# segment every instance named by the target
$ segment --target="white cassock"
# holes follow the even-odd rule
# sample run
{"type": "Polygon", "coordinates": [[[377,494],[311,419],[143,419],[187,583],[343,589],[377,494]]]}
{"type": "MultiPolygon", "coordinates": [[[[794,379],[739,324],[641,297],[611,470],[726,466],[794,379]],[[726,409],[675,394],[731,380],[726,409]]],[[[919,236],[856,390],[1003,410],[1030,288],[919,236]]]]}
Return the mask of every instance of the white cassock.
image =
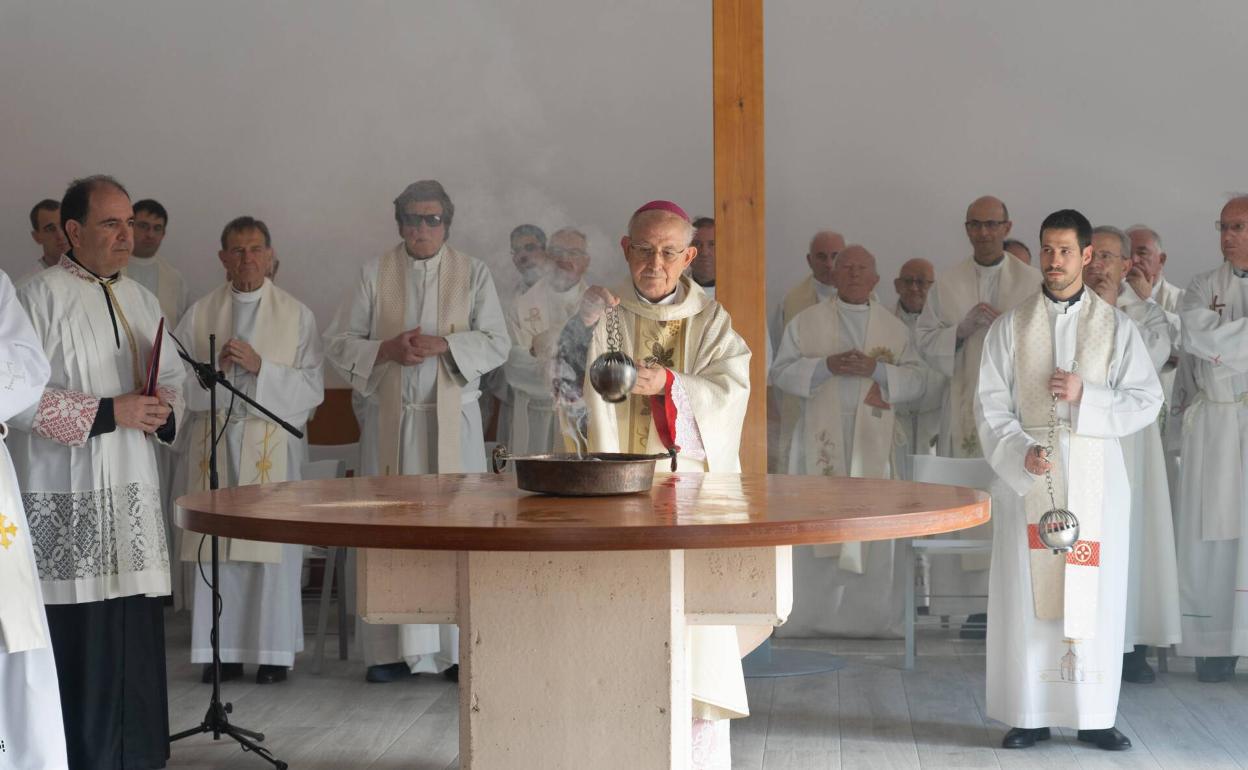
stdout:
{"type": "Polygon", "coordinates": [[[1014,727],[1102,729],[1115,725],[1121,673],[1127,584],[1131,492],[1118,440],[1155,422],[1162,400],[1156,373],[1135,325],[1086,289],[1073,305],[1052,302],[1038,293],[994,322],[984,342],[976,412],[981,444],[997,475],[993,497],[994,536],[989,592],[987,644],[987,716],[1014,727]],[[1063,426],[1057,432],[1058,506],[1066,505],[1081,517],[1080,543],[1066,557],[1050,556],[1029,527],[1025,495],[1044,494],[1045,478],[1028,473],[1023,461],[1033,445],[1047,443],[1047,415],[1024,426],[1024,398],[1048,403],[1046,375],[1056,366],[1070,371],[1075,360],[1085,360],[1080,341],[1093,350],[1099,345],[1107,355],[1098,364],[1105,373],[1099,378],[1083,365],[1085,379],[1080,404],[1057,401],[1056,417],[1063,426]],[[1033,586],[1033,562],[1043,561],[1065,579],[1065,587],[1036,593],[1033,586]],[[1015,327],[1027,323],[1044,324],[1046,314],[1050,340],[1031,334],[1017,339],[1015,327]],[[1087,333],[1079,321],[1087,312],[1103,320],[1095,335],[1087,333]],[[1026,352],[1037,375],[1021,384],[1015,376],[1024,366],[1026,352]],[[1071,465],[1072,433],[1085,460],[1071,465]],[[1041,607],[1057,608],[1057,618],[1040,619],[1041,607]],[[1101,504],[1087,501],[1094,489],[1101,504]]]}
{"type": "MultiPolygon", "coordinates": [[[[1132,490],[1130,526],[1130,553],[1125,631],[1125,649],[1130,652],[1136,644],[1167,647],[1180,641],[1180,614],[1175,541],[1170,492],[1161,435],[1161,418],[1156,422],[1122,439],[1121,446],[1128,479],[1132,490]]],[[[1119,295],[1118,308],[1135,323],[1159,378],[1173,351],[1173,329],[1160,305],[1140,299],[1131,291],[1119,295]]]]}
{"type": "Polygon", "coordinates": [[[0,583],[5,594],[0,606],[0,738],[6,746],[0,757],[0,767],[24,770],[65,767],[67,762],[56,667],[50,641],[30,532],[5,440],[8,430],[3,422],[38,402],[51,372],[48,361],[7,276],[0,271],[0,583]]]}
{"type": "MultiPolygon", "coordinates": [[[[947,398],[948,378],[924,361],[923,366],[924,381],[923,394],[920,399],[896,406],[897,420],[906,437],[907,451],[912,454],[931,454],[939,434],[942,410],[947,398]]],[[[916,325],[921,312],[909,313],[898,302],[893,311],[912,333],[912,343],[918,351],[916,325]]]]}
{"type": "Polygon", "coordinates": [[[1216,269],[1196,277],[1185,292],[1181,309],[1184,356],[1189,356],[1197,392],[1182,408],[1182,473],[1177,526],[1183,637],[1178,649],[1181,655],[1205,657],[1248,656],[1248,548],[1241,528],[1248,519],[1248,498],[1243,481],[1248,471],[1248,279],[1225,262],[1216,269]]]}
{"type": "MultiPolygon", "coordinates": [[[[808,275],[788,292],[780,303],[773,310],[768,323],[768,337],[771,350],[778,350],[785,330],[798,313],[815,304],[834,298],[837,294],[835,287],[820,282],[812,275],[808,275]]],[[[776,439],[774,445],[769,447],[769,473],[785,473],[789,465],[789,448],[792,442],[792,435],[800,409],[798,397],[779,392],[776,439]]],[[[768,371],[773,366],[769,362],[768,371]]]]}
{"type": "MultiPolygon", "coordinates": [[[[904,324],[878,303],[852,305],[837,298],[814,305],[798,314],[785,331],[770,378],[773,386],[801,400],[789,452],[788,473],[873,478],[897,477],[895,457],[900,431],[891,410],[874,409],[862,402],[872,382],[879,385],[884,400],[896,404],[910,402],[923,396],[924,365],[904,324]],[[827,367],[827,356],[856,349],[879,359],[871,378],[833,376],[827,367]],[[829,413],[839,405],[839,416],[829,413]]],[[[895,556],[895,540],[794,548],[794,607],[787,622],[776,630],[777,637],[896,637],[902,634],[905,583],[903,565],[895,556]]]]}
{"type": "Polygon", "coordinates": [[[574,314],[587,287],[583,281],[560,293],[545,277],[515,299],[507,318],[511,339],[510,353],[502,371],[512,392],[511,433],[505,440],[512,453],[518,456],[563,451],[563,440],[555,414],[550,363],[557,353],[559,337],[565,323],[574,314]]]}
{"type": "MultiPolygon", "coordinates": [[[[1042,282],[1041,272],[1004,252],[1001,259],[992,266],[982,266],[971,257],[938,274],[914,329],[920,352],[929,365],[947,378],[947,399],[943,408],[936,453],[943,457],[976,458],[983,456],[976,429],[973,408],[980,368],[981,353],[987,330],[980,329],[959,343],[957,339],[957,327],[970,309],[980,302],[986,302],[1003,314],[1037,291],[1042,282]]],[[[931,590],[934,595],[952,597],[984,596],[987,591],[989,558],[981,554],[965,554],[954,560],[942,558],[932,562],[931,590]]],[[[992,540],[994,523],[990,522],[952,534],[955,539],[992,540]]]]}
{"type": "MultiPolygon", "coordinates": [[[[225,372],[231,383],[301,431],[314,408],[324,400],[322,343],[311,311],[266,278],[263,287],[251,292],[237,292],[225,284],[191,306],[179,324],[176,336],[192,349],[197,360],[207,360],[208,333],[217,333],[217,352],[232,337],[253,345],[263,361],[257,376],[235,365],[225,372]],[[263,339],[281,352],[270,356],[263,339]]],[[[301,592],[302,545],[271,543],[245,552],[236,540],[222,539],[220,573],[222,604],[220,631],[222,662],[291,667],[304,644],[301,592]]],[[[225,429],[217,457],[221,487],[299,480],[307,456],[306,442],[289,435],[250,406],[217,387],[218,431],[225,429]],[[259,442],[259,450],[247,451],[244,446],[259,442]],[[284,462],[273,456],[282,452],[284,462]]],[[[189,372],[185,391],[188,415],[185,475],[189,489],[207,489],[205,448],[210,427],[209,396],[189,372]]],[[[211,591],[201,578],[194,582],[191,663],[211,663],[211,591]]],[[[183,530],[182,559],[210,563],[209,542],[199,534],[183,530]]]]}
{"type": "Polygon", "coordinates": [[[29,269],[18,277],[12,284],[16,287],[20,287],[31,279],[50,267],[55,266],[55,263],[50,266],[44,261],[41,255],[29,269]]]}
{"type": "MultiPolygon", "coordinates": [[[[481,376],[505,363],[510,344],[505,319],[487,266],[446,246],[438,254],[426,260],[411,259],[400,245],[365,264],[355,288],[339,308],[324,336],[326,359],[364,400],[362,405],[361,470],[364,475],[486,472],[479,398],[481,376]],[[386,292],[379,295],[379,276],[387,260],[406,267],[405,306],[396,310],[401,332],[420,326],[424,333],[445,335],[451,352],[414,366],[400,367],[393,363],[374,366],[385,328],[379,309],[384,306],[386,292]],[[451,308],[439,312],[441,275],[448,256],[461,266],[463,289],[454,302],[463,306],[466,322],[452,325],[445,316],[451,308]],[[458,436],[441,443],[443,459],[439,459],[439,390],[459,402],[451,418],[458,423],[458,436]],[[398,467],[387,468],[381,457],[382,429],[397,427],[398,467]],[[385,380],[392,370],[397,378],[395,414],[382,414],[385,380]],[[453,457],[446,448],[458,444],[453,457]]],[[[458,662],[458,627],[453,625],[414,625],[390,626],[362,624],[365,660],[370,666],[405,661],[413,672],[438,672],[458,662]]],[[[453,409],[457,404],[444,402],[443,407],[453,409]]]]}

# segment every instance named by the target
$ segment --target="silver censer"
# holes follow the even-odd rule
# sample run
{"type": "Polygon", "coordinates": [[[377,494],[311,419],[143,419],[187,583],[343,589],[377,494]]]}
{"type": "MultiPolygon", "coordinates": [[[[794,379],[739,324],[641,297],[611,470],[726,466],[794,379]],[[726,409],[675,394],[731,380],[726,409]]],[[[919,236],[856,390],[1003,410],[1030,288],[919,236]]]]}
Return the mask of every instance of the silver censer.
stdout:
{"type": "MultiPolygon", "coordinates": [[[[1050,468],[1045,474],[1051,508],[1040,517],[1037,527],[1040,541],[1055,554],[1070,552],[1079,537],[1079,522],[1074,513],[1065,508],[1058,508],[1055,502],[1051,464],[1058,461],[1055,452],[1057,419],[1056,408],[1058,399],[1057,395],[1053,393],[1049,425],[1048,445],[1046,449],[1046,456],[1050,463],[1050,468]]],[[[1075,367],[1072,363],[1072,372],[1075,367]]]]}
{"type": "Polygon", "coordinates": [[[637,380],[637,367],[632,358],[620,350],[621,345],[618,312],[614,306],[606,309],[608,351],[598,356],[590,366],[589,374],[591,386],[609,403],[618,403],[625,401],[628,397],[637,380]]]}

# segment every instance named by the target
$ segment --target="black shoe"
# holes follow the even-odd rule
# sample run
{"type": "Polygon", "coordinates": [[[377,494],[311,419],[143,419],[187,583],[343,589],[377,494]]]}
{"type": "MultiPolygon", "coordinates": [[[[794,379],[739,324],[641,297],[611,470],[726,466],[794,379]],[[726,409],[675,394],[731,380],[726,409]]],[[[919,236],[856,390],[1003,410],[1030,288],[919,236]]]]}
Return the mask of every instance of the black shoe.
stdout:
{"type": "Polygon", "coordinates": [[[1198,681],[1208,683],[1217,683],[1229,681],[1234,676],[1237,657],[1207,657],[1203,659],[1197,659],[1196,667],[1198,681]]]}
{"type": "Polygon", "coordinates": [[[394,663],[368,666],[366,673],[366,681],[372,683],[386,683],[408,678],[414,676],[405,662],[400,661],[394,663]]]}
{"type": "Polygon", "coordinates": [[[442,672],[442,675],[448,680],[454,682],[459,682],[459,664],[454,664],[442,672]]]}
{"type": "Polygon", "coordinates": [[[1082,742],[1091,743],[1101,749],[1111,751],[1120,751],[1130,749],[1132,745],[1130,740],[1115,727],[1105,729],[1093,730],[1078,730],[1077,739],[1082,742]]]}
{"type": "Polygon", "coordinates": [[[1006,749],[1018,749],[1032,747],[1038,741],[1051,739],[1051,730],[1047,727],[1043,728],[1011,728],[1006,734],[1002,742],[1002,747],[1006,749]]]}
{"type": "Polygon", "coordinates": [[[1148,662],[1146,656],[1147,647],[1143,645],[1135,645],[1133,652],[1124,654],[1121,677],[1124,682],[1144,684],[1155,682],[1155,674],[1148,662]]]}
{"type": "Polygon", "coordinates": [[[982,640],[986,639],[986,635],[987,617],[986,613],[975,613],[968,616],[959,633],[960,639],[977,640],[982,640]]]}
{"type": "Polygon", "coordinates": [[[256,684],[271,684],[286,681],[288,671],[287,667],[272,665],[260,665],[257,670],[256,679],[256,684]]]}
{"type": "MultiPolygon", "coordinates": [[[[244,672],[242,663],[222,663],[220,682],[225,682],[242,678],[244,672]]],[[[201,678],[201,682],[207,684],[212,682],[212,664],[205,664],[203,670],[201,678]]]]}

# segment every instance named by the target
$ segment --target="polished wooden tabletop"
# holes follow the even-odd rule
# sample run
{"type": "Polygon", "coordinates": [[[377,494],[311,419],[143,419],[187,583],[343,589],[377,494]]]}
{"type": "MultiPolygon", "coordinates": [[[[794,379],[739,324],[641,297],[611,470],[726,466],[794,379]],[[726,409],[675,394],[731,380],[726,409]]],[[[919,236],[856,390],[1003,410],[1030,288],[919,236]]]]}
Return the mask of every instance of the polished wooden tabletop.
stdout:
{"type": "Polygon", "coordinates": [[[350,478],[256,485],[192,494],[179,499],[178,523],[191,531],[257,540],[331,546],[449,550],[556,551],[722,548],[879,540],[947,532],[982,524],[990,518],[988,494],[965,488],[909,482],[785,475],[658,472],[650,493],[592,498],[552,497],[519,491],[511,474],[460,474],[350,478]]]}

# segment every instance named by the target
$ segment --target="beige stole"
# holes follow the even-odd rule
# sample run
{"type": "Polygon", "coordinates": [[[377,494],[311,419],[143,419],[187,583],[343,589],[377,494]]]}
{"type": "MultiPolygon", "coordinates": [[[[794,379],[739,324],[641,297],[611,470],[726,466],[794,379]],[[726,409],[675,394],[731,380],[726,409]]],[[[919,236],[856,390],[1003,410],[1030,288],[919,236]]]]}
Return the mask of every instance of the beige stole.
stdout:
{"type": "Polygon", "coordinates": [[[0,603],[0,636],[8,653],[16,653],[46,647],[50,644],[45,628],[44,609],[40,597],[36,566],[31,556],[30,533],[4,438],[7,432],[5,425],[0,422],[0,582],[4,595],[0,603]]]}
{"type": "MultiPolygon", "coordinates": [[[[239,486],[284,481],[288,479],[287,450],[288,434],[278,426],[257,415],[249,413],[243,422],[240,458],[230,458],[228,441],[218,443],[218,463],[225,467],[237,460],[239,486]]],[[[266,279],[262,288],[254,324],[255,336],[249,343],[264,362],[288,367],[293,365],[299,341],[301,307],[298,301],[266,279]]],[[[190,347],[197,360],[207,360],[209,356],[209,335],[216,334],[218,356],[224,343],[234,337],[233,301],[231,285],[227,282],[196,303],[190,347]]],[[[209,460],[211,445],[211,420],[207,411],[194,415],[189,456],[188,491],[203,491],[209,488],[209,460]]],[[[221,537],[220,542],[221,561],[280,563],[282,556],[282,544],[221,537]]],[[[185,562],[199,559],[200,538],[183,535],[181,557],[185,562]]],[[[229,399],[218,394],[218,431],[224,431],[229,399]]],[[[242,402],[236,402],[235,410],[243,408],[242,402]]]]}
{"type": "MultiPolygon", "coordinates": [[[[801,406],[801,398],[782,392],[777,389],[779,396],[780,418],[780,435],[778,441],[778,462],[775,467],[776,473],[789,473],[787,457],[791,444],[795,425],[800,416],[801,406]]],[[[782,326],[787,327],[800,312],[818,303],[819,298],[815,288],[815,277],[809,275],[785,295],[782,307],[782,326]]],[[[778,331],[783,336],[783,327],[778,331]]]]}
{"type": "MultiPolygon", "coordinates": [[[[840,378],[835,376],[823,383],[806,401],[804,429],[804,474],[836,477],[871,478],[889,478],[894,441],[895,410],[870,407],[864,403],[873,381],[870,377],[859,378],[858,404],[854,419],[852,456],[847,460],[843,443],[840,378]]],[[[833,301],[818,304],[797,316],[796,336],[802,357],[823,358],[847,350],[841,341],[840,316],[837,303],[833,301]]],[[[871,302],[863,352],[892,364],[897,363],[908,341],[908,329],[879,303],[871,302]]],[[[860,574],[865,572],[865,546],[860,541],[840,544],[814,546],[816,556],[839,556],[838,567],[860,574]]]]}
{"type": "MultiPolygon", "coordinates": [[[[1051,467],[1056,505],[1069,509],[1080,521],[1079,539],[1070,553],[1055,554],[1041,543],[1037,529],[1038,520],[1051,506],[1045,479],[1037,479],[1024,499],[1030,554],[1030,569],[1035,616],[1040,620],[1064,619],[1064,633],[1070,639],[1090,639],[1095,635],[1105,483],[1104,439],[1075,434],[1070,426],[1059,425],[1056,441],[1060,442],[1060,430],[1070,431],[1068,460],[1064,468],[1055,444],[1051,467]]],[[[1013,319],[1015,377],[1019,395],[1019,418],[1027,434],[1047,445],[1052,404],[1048,383],[1057,365],[1069,370],[1071,363],[1054,361],[1053,323],[1042,291],[1018,307],[1013,319]]],[[[1114,351],[1117,322],[1115,310],[1091,291],[1085,289],[1077,321],[1077,372],[1084,381],[1106,385],[1114,351]]]]}
{"type": "MultiPolygon", "coordinates": [[[[974,409],[983,345],[988,329],[980,329],[965,339],[955,360],[954,372],[949,384],[951,404],[950,425],[953,457],[983,457],[974,416],[974,409]]],[[[978,302],[990,300],[978,296],[979,282],[974,260],[970,258],[960,263],[941,276],[937,288],[940,292],[941,321],[956,326],[978,302]]],[[[996,300],[992,304],[1001,314],[1009,311],[1035,292],[1042,280],[1037,271],[1004,253],[1000,269],[996,300]]]]}
{"type": "MultiPolygon", "coordinates": [[[[157,289],[155,293],[167,324],[171,329],[179,322],[176,313],[180,297],[178,289],[178,277],[173,268],[162,258],[158,256],[151,258],[156,261],[157,275],[157,289]]],[[[128,273],[124,269],[123,274],[128,273]]]]}
{"type": "MultiPolygon", "coordinates": [[[[665,321],[634,314],[632,327],[630,355],[639,367],[652,368],[662,367],[677,372],[685,372],[685,353],[688,324],[681,318],[665,321]]],[[[653,423],[649,396],[630,395],[627,401],[628,409],[617,413],[628,422],[620,424],[621,434],[628,437],[625,452],[648,453],[653,423]]]]}
{"type": "MultiPolygon", "coordinates": [[[[421,333],[443,336],[469,329],[471,267],[470,258],[444,245],[439,268],[437,307],[437,331],[425,330],[421,333]]],[[[400,243],[382,256],[379,268],[375,313],[378,320],[377,339],[387,340],[409,329],[406,322],[408,275],[411,258],[407,253],[404,244],[400,243]]],[[[460,447],[461,385],[449,368],[447,356],[439,356],[437,364],[436,409],[438,432],[438,473],[458,472],[462,466],[460,447]]],[[[387,361],[379,386],[378,452],[380,475],[401,475],[399,440],[402,422],[402,366],[387,361]]]]}

